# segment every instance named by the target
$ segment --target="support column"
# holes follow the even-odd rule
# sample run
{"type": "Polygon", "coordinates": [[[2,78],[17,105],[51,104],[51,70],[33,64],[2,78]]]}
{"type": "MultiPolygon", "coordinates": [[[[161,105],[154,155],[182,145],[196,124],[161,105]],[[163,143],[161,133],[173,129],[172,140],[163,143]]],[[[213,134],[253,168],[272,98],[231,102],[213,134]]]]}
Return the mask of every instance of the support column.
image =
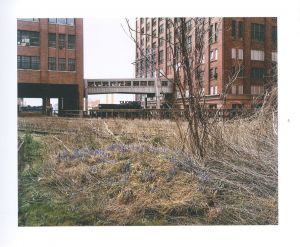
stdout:
{"type": "Polygon", "coordinates": [[[88,93],[87,86],[88,88],[87,81],[88,80],[83,81],[85,82],[85,111],[89,112],[88,111],[88,93]]]}
{"type": "Polygon", "coordinates": [[[155,88],[156,104],[156,109],[160,109],[160,98],[161,84],[159,76],[159,72],[157,70],[156,73],[155,84],[155,88]]]}
{"type": "Polygon", "coordinates": [[[50,98],[44,97],[43,99],[42,97],[43,104],[42,109],[42,113],[46,115],[51,112],[49,112],[50,104],[50,98]]]}

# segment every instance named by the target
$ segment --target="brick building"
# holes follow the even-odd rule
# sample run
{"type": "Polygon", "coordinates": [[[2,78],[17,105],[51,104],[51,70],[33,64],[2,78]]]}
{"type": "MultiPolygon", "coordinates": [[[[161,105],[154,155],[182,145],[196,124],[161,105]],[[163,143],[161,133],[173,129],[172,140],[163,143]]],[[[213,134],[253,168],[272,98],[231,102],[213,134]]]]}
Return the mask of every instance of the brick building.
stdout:
{"type": "Polygon", "coordinates": [[[45,110],[47,105],[50,105],[50,98],[58,98],[58,110],[83,110],[84,87],[83,82],[83,20],[76,18],[40,18],[17,19],[17,55],[18,71],[17,75],[18,81],[18,98],[43,98],[43,109],[45,110]]]}
{"type": "MultiPolygon", "coordinates": [[[[224,107],[229,108],[252,107],[255,99],[264,94],[266,86],[266,82],[274,71],[272,71],[277,63],[277,18],[252,17],[222,18],[205,18],[204,25],[203,40],[204,40],[201,58],[195,57],[194,61],[201,60],[201,65],[195,75],[199,80],[203,82],[203,92],[209,107],[214,108],[224,107]],[[225,91],[225,87],[229,82],[231,80],[230,88],[226,87],[227,100],[225,105],[223,105],[220,96],[225,91]],[[232,79],[233,74],[237,75],[236,79],[232,79]],[[234,72],[238,69],[238,74],[234,72]]],[[[176,21],[181,21],[183,18],[136,18],[136,27],[136,77],[154,77],[157,71],[161,71],[170,79],[174,78],[173,58],[170,54],[170,47],[177,42],[176,33],[176,21]]],[[[187,45],[193,53],[195,46],[196,32],[194,27],[195,23],[193,18],[184,18],[187,32],[187,45]]],[[[180,103],[178,90],[174,87],[175,91],[172,98],[172,103],[180,103]]],[[[154,100],[147,98],[148,105],[154,107],[154,100]]],[[[144,100],[144,95],[138,95],[137,99],[144,100]]]]}

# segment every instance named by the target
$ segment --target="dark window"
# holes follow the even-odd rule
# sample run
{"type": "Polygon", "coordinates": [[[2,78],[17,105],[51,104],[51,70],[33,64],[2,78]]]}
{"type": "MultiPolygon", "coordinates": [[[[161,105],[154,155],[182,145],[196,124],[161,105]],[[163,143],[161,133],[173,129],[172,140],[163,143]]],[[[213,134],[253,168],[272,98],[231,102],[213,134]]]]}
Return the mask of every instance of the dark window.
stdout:
{"type": "Polygon", "coordinates": [[[214,25],[214,37],[216,43],[218,39],[218,27],[216,22],[214,25]]]}
{"type": "Polygon", "coordinates": [[[187,20],[186,26],[187,32],[191,31],[192,27],[192,22],[190,19],[188,22],[187,20]]]}
{"type": "Polygon", "coordinates": [[[155,49],[156,47],[156,42],[153,42],[152,44],[152,48],[155,49]]]}
{"type": "Polygon", "coordinates": [[[142,18],[140,18],[141,25],[142,24],[144,23],[144,19],[142,18]]]}
{"type": "Polygon", "coordinates": [[[48,36],[48,47],[52,47],[56,48],[56,34],[54,33],[49,33],[48,36]]]}
{"type": "Polygon", "coordinates": [[[39,70],[40,68],[40,57],[36,56],[30,57],[32,56],[19,56],[17,57],[18,65],[18,69],[30,69],[39,70]]]}
{"type": "Polygon", "coordinates": [[[40,34],[39,32],[31,31],[18,30],[17,35],[17,43],[18,45],[27,46],[39,46],[40,44],[40,34]]]}
{"type": "Polygon", "coordinates": [[[209,39],[210,43],[213,43],[213,25],[210,25],[209,28],[209,39]]]}
{"type": "Polygon", "coordinates": [[[155,26],[157,22],[156,23],[156,18],[153,18],[152,21],[152,26],[155,26]]]}
{"type": "Polygon", "coordinates": [[[144,26],[141,30],[141,34],[144,34],[144,26]]]}
{"type": "Polygon", "coordinates": [[[64,65],[66,65],[65,58],[59,58],[58,65],[58,70],[61,71],[65,71],[66,70],[66,66],[64,65]]]}
{"type": "Polygon", "coordinates": [[[60,49],[65,48],[65,34],[59,34],[59,47],[60,49]]]}
{"type": "Polygon", "coordinates": [[[159,27],[159,34],[163,33],[164,31],[164,24],[161,24],[159,27]]]}
{"type": "Polygon", "coordinates": [[[244,23],[243,22],[239,22],[239,38],[241,38],[241,40],[244,36],[244,23]]]}
{"type": "Polygon", "coordinates": [[[68,49],[75,49],[76,45],[76,36],[74,35],[68,35],[68,49]]]}
{"type": "Polygon", "coordinates": [[[150,23],[147,23],[146,27],[146,31],[149,31],[150,29],[150,23]]]}
{"type": "Polygon", "coordinates": [[[187,47],[188,51],[190,51],[192,47],[192,36],[188,36],[187,41],[187,47]]]}
{"type": "Polygon", "coordinates": [[[40,69],[40,57],[36,56],[32,56],[31,59],[31,69],[38,70],[40,69]]]}
{"type": "Polygon", "coordinates": [[[236,21],[234,20],[232,20],[232,31],[231,29],[232,33],[232,36],[235,37],[236,35],[236,21]]]}
{"type": "Polygon", "coordinates": [[[30,56],[21,56],[21,68],[24,69],[29,69],[31,68],[30,61],[30,56]]]}
{"type": "Polygon", "coordinates": [[[217,68],[211,68],[209,71],[209,76],[210,80],[214,80],[218,78],[218,73],[217,68]]]}
{"type": "Polygon", "coordinates": [[[252,68],[251,71],[251,79],[256,80],[262,80],[264,78],[265,70],[264,68],[252,68]]]}
{"type": "Polygon", "coordinates": [[[164,51],[162,50],[160,51],[159,52],[159,64],[162,64],[164,61],[164,51]]]}
{"type": "Polygon", "coordinates": [[[265,25],[252,23],[251,26],[251,34],[252,40],[260,41],[264,41],[265,31],[265,25]]]}
{"type": "Polygon", "coordinates": [[[234,76],[238,71],[237,77],[244,77],[244,68],[232,67],[232,76],[234,76]]]}
{"type": "Polygon", "coordinates": [[[71,71],[75,71],[76,69],[76,60],[74,59],[68,59],[68,70],[71,71]]]}
{"type": "Polygon", "coordinates": [[[273,26],[272,29],[272,41],[273,43],[277,43],[277,26],[273,26]]]}
{"type": "Polygon", "coordinates": [[[56,58],[54,57],[48,57],[48,70],[56,70],[56,58]]]}
{"type": "Polygon", "coordinates": [[[169,19],[167,19],[166,26],[166,28],[170,28],[171,26],[171,20],[169,19]]]}
{"type": "Polygon", "coordinates": [[[17,68],[20,69],[21,67],[21,56],[18,55],[17,58],[17,68]]]}
{"type": "Polygon", "coordinates": [[[200,70],[198,70],[197,73],[197,79],[200,81],[198,82],[203,82],[204,80],[204,71],[200,70]]]}

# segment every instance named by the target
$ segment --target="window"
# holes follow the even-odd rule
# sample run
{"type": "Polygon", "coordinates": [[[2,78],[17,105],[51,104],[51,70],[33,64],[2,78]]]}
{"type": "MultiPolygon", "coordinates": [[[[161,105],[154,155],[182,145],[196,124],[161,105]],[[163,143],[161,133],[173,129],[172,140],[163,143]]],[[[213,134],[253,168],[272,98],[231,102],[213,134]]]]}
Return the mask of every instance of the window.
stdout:
{"type": "Polygon", "coordinates": [[[232,20],[232,26],[231,30],[232,32],[232,36],[235,37],[236,35],[236,21],[234,20],[232,20]]]}
{"type": "Polygon", "coordinates": [[[242,60],[243,58],[243,49],[240,49],[232,48],[232,59],[238,59],[242,60]]]}
{"type": "Polygon", "coordinates": [[[272,41],[275,45],[277,42],[277,26],[273,26],[272,29],[272,41]]]}
{"type": "Polygon", "coordinates": [[[192,48],[192,36],[188,36],[187,39],[187,48],[189,52],[192,48]]]}
{"type": "Polygon", "coordinates": [[[215,23],[214,26],[214,42],[217,42],[218,38],[218,26],[217,25],[219,24],[215,23]]]}
{"type": "Polygon", "coordinates": [[[147,23],[146,27],[146,31],[149,31],[150,29],[150,23],[147,23]]]}
{"type": "Polygon", "coordinates": [[[74,18],[67,18],[67,24],[70,25],[74,25],[74,18]]]}
{"type": "Polygon", "coordinates": [[[29,69],[31,68],[30,63],[30,56],[21,56],[21,61],[20,68],[23,69],[29,69]]]}
{"type": "Polygon", "coordinates": [[[211,68],[209,71],[209,76],[210,80],[214,80],[218,78],[217,68],[211,68]]]}
{"type": "Polygon", "coordinates": [[[233,76],[238,72],[237,78],[238,77],[243,77],[244,75],[244,68],[234,67],[236,66],[232,67],[232,76],[233,76]]]}
{"type": "Polygon", "coordinates": [[[161,24],[159,27],[159,34],[163,33],[164,31],[164,24],[161,24]]]}
{"type": "Polygon", "coordinates": [[[238,94],[241,94],[239,95],[243,94],[243,85],[239,85],[238,88],[238,94]]]}
{"type": "Polygon", "coordinates": [[[66,18],[57,18],[57,24],[63,24],[63,25],[67,24],[67,22],[66,18]]]}
{"type": "Polygon", "coordinates": [[[144,18],[140,18],[140,23],[143,24],[144,22],[144,18]]]}
{"type": "Polygon", "coordinates": [[[71,71],[75,71],[76,69],[76,60],[74,59],[68,59],[68,70],[71,71]]]}
{"type": "Polygon", "coordinates": [[[239,22],[239,38],[242,39],[244,38],[244,23],[243,22],[239,22]]]}
{"type": "Polygon", "coordinates": [[[264,61],[264,51],[255,50],[251,50],[251,60],[264,61]]]}
{"type": "Polygon", "coordinates": [[[65,48],[65,34],[59,34],[59,48],[61,49],[65,48]]]}
{"type": "Polygon", "coordinates": [[[18,65],[18,69],[28,69],[39,70],[40,68],[40,57],[36,56],[18,56],[17,59],[18,65]]]}
{"type": "Polygon", "coordinates": [[[273,62],[277,62],[277,52],[272,52],[272,60],[273,62]]]}
{"type": "Polygon", "coordinates": [[[54,57],[48,57],[48,70],[56,70],[56,58],[54,57]]]}
{"type": "Polygon", "coordinates": [[[156,47],[156,42],[154,42],[152,43],[152,47],[154,50],[157,46],[156,47]]]}
{"type": "Polygon", "coordinates": [[[48,47],[51,47],[56,48],[56,34],[54,33],[49,33],[48,36],[48,47]]]}
{"type": "Polygon", "coordinates": [[[154,27],[155,26],[157,22],[156,23],[156,18],[153,18],[152,21],[152,27],[154,27]]]}
{"type": "Polygon", "coordinates": [[[54,24],[69,25],[74,25],[74,18],[49,18],[48,21],[50,24],[54,24]]]}
{"type": "Polygon", "coordinates": [[[145,45],[144,44],[144,38],[142,38],[141,41],[141,46],[145,45]]]}
{"type": "Polygon", "coordinates": [[[191,31],[192,27],[192,21],[190,20],[186,22],[186,26],[187,32],[191,31]]]}
{"type": "Polygon", "coordinates": [[[172,33],[168,33],[167,32],[166,37],[167,42],[172,42],[172,33]]]}
{"type": "Polygon", "coordinates": [[[236,93],[236,86],[234,85],[232,85],[231,89],[231,93],[235,95],[236,93]]]}
{"type": "Polygon", "coordinates": [[[167,29],[171,27],[171,20],[168,18],[166,22],[166,27],[167,29]]]}
{"type": "Polygon", "coordinates": [[[163,46],[164,42],[164,41],[161,37],[159,40],[159,47],[163,46]]]}
{"type": "Polygon", "coordinates": [[[76,36],[74,35],[68,35],[68,49],[75,49],[76,45],[76,36]]]}
{"type": "Polygon", "coordinates": [[[264,78],[265,70],[264,68],[252,68],[251,71],[251,79],[254,80],[262,80],[264,78]]]}
{"type": "Polygon", "coordinates": [[[141,28],[141,34],[142,34],[146,33],[144,32],[144,28],[145,27],[141,28]]]}
{"type": "Polygon", "coordinates": [[[164,61],[164,51],[162,50],[160,51],[159,52],[159,64],[162,64],[164,61]]]}
{"type": "Polygon", "coordinates": [[[218,30],[217,23],[210,25],[209,30],[209,39],[210,43],[214,43],[217,42],[218,36],[218,30]]]}
{"type": "Polygon", "coordinates": [[[18,30],[17,33],[17,43],[18,45],[27,46],[39,46],[40,44],[40,33],[38,32],[32,31],[18,30]]]}
{"type": "Polygon", "coordinates": [[[147,34],[146,39],[146,43],[148,43],[150,39],[150,38],[147,34]]]}
{"type": "Polygon", "coordinates": [[[260,94],[264,94],[264,87],[260,85],[251,85],[251,94],[255,94],[259,95],[260,94]]]}
{"type": "Polygon", "coordinates": [[[65,63],[65,58],[59,58],[58,61],[58,70],[61,71],[65,71],[66,69],[66,65],[65,67],[66,63],[65,65],[66,61],[65,63]]]}
{"type": "Polygon", "coordinates": [[[39,70],[40,68],[40,57],[38,56],[32,56],[31,59],[31,69],[35,70],[39,70]]]}
{"type": "Polygon", "coordinates": [[[252,40],[259,41],[264,41],[265,31],[265,25],[252,23],[251,26],[251,34],[252,40]]]}
{"type": "Polygon", "coordinates": [[[197,73],[197,79],[200,81],[198,82],[203,82],[204,80],[204,71],[202,70],[198,70],[197,73]]]}
{"type": "Polygon", "coordinates": [[[210,52],[210,61],[216,61],[218,58],[218,51],[219,50],[215,49],[211,51],[210,52]]]}
{"type": "Polygon", "coordinates": [[[24,21],[38,22],[39,22],[39,18],[17,18],[17,20],[24,21]]]}

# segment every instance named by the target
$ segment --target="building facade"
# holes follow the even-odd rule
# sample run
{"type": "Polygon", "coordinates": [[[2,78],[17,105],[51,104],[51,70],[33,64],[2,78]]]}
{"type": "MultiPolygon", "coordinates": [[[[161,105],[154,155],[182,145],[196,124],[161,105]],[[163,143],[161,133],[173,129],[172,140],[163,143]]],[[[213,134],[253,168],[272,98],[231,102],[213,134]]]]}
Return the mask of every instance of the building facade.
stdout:
{"type": "MultiPolygon", "coordinates": [[[[267,17],[251,17],[221,18],[214,17],[210,18],[202,18],[204,23],[203,42],[203,47],[200,59],[195,52],[193,61],[200,61],[201,65],[197,67],[197,72],[194,76],[203,84],[203,94],[209,107],[214,108],[237,108],[244,107],[249,108],[253,107],[255,101],[259,96],[264,94],[268,78],[273,74],[277,72],[277,18],[267,17]],[[226,105],[220,96],[226,94],[226,105]]],[[[162,74],[169,79],[174,79],[174,64],[173,54],[170,47],[174,47],[178,41],[176,37],[178,33],[176,29],[176,22],[182,21],[182,18],[136,18],[136,46],[135,77],[150,78],[156,75],[162,76],[162,74]]],[[[197,34],[194,18],[184,18],[187,35],[186,36],[187,47],[193,52],[195,50],[197,34]]],[[[175,87],[172,99],[172,103],[179,104],[181,95],[175,87]]],[[[143,100],[145,96],[139,95],[136,99],[143,100]]],[[[151,97],[147,102],[151,108],[151,97]]]]}
{"type": "Polygon", "coordinates": [[[58,110],[83,110],[84,87],[83,80],[83,19],[75,18],[27,18],[25,19],[17,19],[17,59],[18,69],[17,73],[18,83],[18,98],[43,98],[43,110],[50,104],[50,98],[58,98],[58,110]]]}

